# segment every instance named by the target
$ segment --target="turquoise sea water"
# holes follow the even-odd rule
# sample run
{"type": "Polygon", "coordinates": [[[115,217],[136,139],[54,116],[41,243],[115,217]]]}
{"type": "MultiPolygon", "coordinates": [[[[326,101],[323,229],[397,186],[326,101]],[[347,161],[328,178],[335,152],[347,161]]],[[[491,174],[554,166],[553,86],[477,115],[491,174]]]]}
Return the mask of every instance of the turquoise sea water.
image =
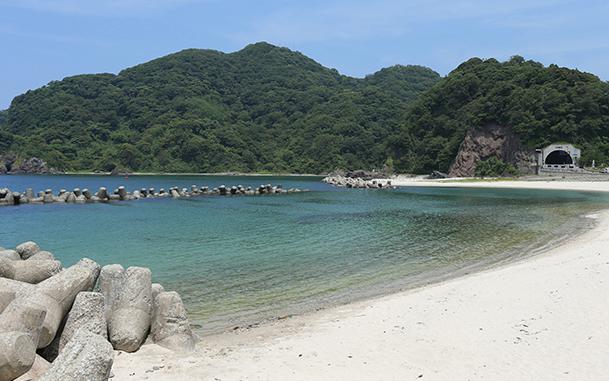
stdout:
{"type": "Polygon", "coordinates": [[[156,199],[107,204],[69,205],[30,205],[0,208],[0,246],[11,247],[23,241],[34,240],[53,253],[67,266],[86,256],[102,264],[117,263],[150,267],[155,281],[181,293],[193,324],[204,334],[385,293],[519,256],[591,224],[582,214],[607,207],[609,196],[598,193],[520,190],[416,188],[380,191],[330,188],[314,177],[133,176],[128,179],[97,176],[2,176],[0,186],[15,190],[77,187],[95,189],[102,185],[112,189],[123,184],[130,190],[146,187],[188,187],[192,184],[215,186],[222,184],[252,186],[267,183],[310,189],[308,193],[250,197],[206,197],[186,199],[156,199]]]}

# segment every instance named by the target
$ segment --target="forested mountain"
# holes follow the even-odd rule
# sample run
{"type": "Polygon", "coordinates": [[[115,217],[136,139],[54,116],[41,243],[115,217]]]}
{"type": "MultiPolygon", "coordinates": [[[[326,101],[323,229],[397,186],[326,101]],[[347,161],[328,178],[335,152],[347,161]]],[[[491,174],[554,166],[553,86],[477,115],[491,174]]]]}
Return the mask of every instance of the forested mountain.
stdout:
{"type": "Polygon", "coordinates": [[[361,79],[348,77],[321,65],[299,53],[265,43],[257,43],[231,54],[208,50],[188,49],[125,70],[117,74],[82,75],[70,77],[16,97],[7,111],[0,112],[0,154],[12,153],[23,158],[35,156],[43,158],[53,167],[68,170],[111,170],[115,167],[136,171],[193,172],[220,172],[224,171],[321,173],[337,169],[378,169],[387,164],[402,172],[428,173],[433,170],[447,171],[454,159],[467,131],[498,125],[513,131],[527,151],[559,141],[575,143],[582,149],[582,162],[609,163],[609,84],[590,74],[553,65],[547,66],[515,56],[508,61],[470,59],[443,78],[430,69],[418,66],[393,66],[361,79]]]}
{"type": "Polygon", "coordinates": [[[430,69],[417,66],[396,66],[384,69],[363,79],[350,78],[323,66],[299,53],[265,43],[257,43],[231,54],[209,50],[189,49],[124,70],[117,75],[109,74],[81,75],[64,79],[16,97],[7,112],[0,114],[0,154],[10,152],[22,157],[40,156],[53,167],[69,170],[112,170],[115,166],[136,171],[198,172],[238,171],[321,173],[337,168],[379,168],[389,159],[385,140],[398,132],[410,103],[440,80],[440,76],[430,69]]]}
{"type": "Polygon", "coordinates": [[[532,150],[556,142],[571,142],[582,148],[582,162],[589,165],[593,159],[599,164],[609,164],[609,84],[600,80],[594,75],[552,65],[545,67],[541,64],[516,56],[504,63],[494,59],[482,60],[478,58],[471,59],[461,65],[415,102],[403,123],[400,133],[390,137],[390,155],[396,158],[396,167],[399,171],[425,173],[434,170],[447,171],[456,154],[467,131],[472,128],[499,125],[511,128],[526,149],[532,150]]]}

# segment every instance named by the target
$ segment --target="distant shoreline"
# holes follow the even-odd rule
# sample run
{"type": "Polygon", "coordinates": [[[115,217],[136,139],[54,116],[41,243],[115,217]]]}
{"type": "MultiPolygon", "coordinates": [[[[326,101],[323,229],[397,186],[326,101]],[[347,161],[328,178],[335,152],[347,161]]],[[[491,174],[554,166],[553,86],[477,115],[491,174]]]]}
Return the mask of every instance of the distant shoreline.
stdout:
{"type": "Polygon", "coordinates": [[[433,187],[456,188],[476,188],[509,189],[560,190],[602,192],[609,192],[609,181],[596,181],[553,179],[481,179],[464,178],[436,179],[434,180],[402,175],[399,175],[392,178],[384,179],[375,179],[378,181],[391,181],[391,185],[397,187],[433,187]]]}
{"type": "Polygon", "coordinates": [[[108,172],[104,173],[86,172],[66,172],[58,175],[75,175],[98,176],[125,177],[123,176],[226,176],[259,177],[323,177],[326,175],[314,174],[306,174],[284,173],[251,173],[229,172],[201,173],[196,172],[192,173],[183,173],[161,172],[137,172],[114,175],[108,172]]]}

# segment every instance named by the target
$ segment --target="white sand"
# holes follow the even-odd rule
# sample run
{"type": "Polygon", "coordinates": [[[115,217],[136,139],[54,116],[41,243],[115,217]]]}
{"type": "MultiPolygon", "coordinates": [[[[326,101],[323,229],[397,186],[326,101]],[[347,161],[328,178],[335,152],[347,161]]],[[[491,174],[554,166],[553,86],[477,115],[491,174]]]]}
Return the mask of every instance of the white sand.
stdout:
{"type": "Polygon", "coordinates": [[[416,380],[523,380],[609,380],[609,211],[594,216],[600,222],[596,228],[544,254],[516,263],[417,289],[285,320],[249,330],[238,331],[205,338],[195,353],[185,356],[176,355],[155,345],[147,345],[135,354],[118,353],[113,370],[116,380],[416,380]]]}
{"type": "Polygon", "coordinates": [[[560,181],[559,179],[551,180],[536,180],[532,181],[518,180],[498,180],[482,181],[471,179],[466,180],[457,178],[432,180],[427,180],[421,177],[414,177],[398,176],[397,178],[387,179],[376,179],[384,183],[389,180],[394,186],[405,187],[432,187],[465,188],[497,188],[520,189],[550,189],[563,190],[586,191],[598,191],[609,192],[609,181],[560,181]]]}

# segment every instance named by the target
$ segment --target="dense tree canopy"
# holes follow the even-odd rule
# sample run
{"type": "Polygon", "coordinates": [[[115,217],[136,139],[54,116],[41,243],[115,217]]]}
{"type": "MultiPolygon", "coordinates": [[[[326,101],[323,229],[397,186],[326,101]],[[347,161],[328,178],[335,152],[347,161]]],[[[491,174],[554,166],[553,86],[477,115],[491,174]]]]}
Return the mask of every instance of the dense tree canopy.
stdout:
{"type": "Polygon", "coordinates": [[[416,101],[403,124],[400,133],[390,137],[389,145],[396,159],[396,167],[402,171],[425,173],[434,170],[446,171],[454,159],[467,130],[495,124],[511,127],[526,148],[531,149],[542,147],[554,142],[572,142],[582,149],[584,165],[595,159],[597,163],[609,163],[609,84],[601,81],[594,75],[552,65],[545,67],[541,64],[516,56],[504,63],[492,59],[484,60],[473,58],[462,64],[416,101]]]}
{"type": "Polygon", "coordinates": [[[115,166],[137,171],[191,172],[220,172],[224,171],[321,173],[337,169],[372,169],[388,165],[405,172],[428,173],[433,170],[447,171],[467,130],[495,124],[511,127],[526,148],[532,149],[555,142],[568,141],[582,148],[583,162],[609,163],[609,84],[590,74],[553,65],[547,66],[515,56],[508,61],[470,59],[443,78],[430,69],[418,66],[393,66],[361,79],[348,77],[321,65],[299,53],[265,43],[257,43],[231,54],[208,50],[188,49],[125,70],[117,74],[82,75],[70,77],[16,97],[7,111],[0,112],[0,154],[10,152],[22,157],[39,156],[52,166],[68,170],[112,170],[115,166]]]}
{"type": "Polygon", "coordinates": [[[257,43],[231,54],[208,50],[189,49],[124,70],[117,75],[109,74],[83,75],[70,77],[16,97],[5,116],[6,121],[0,131],[3,137],[0,152],[12,151],[23,157],[38,156],[48,161],[51,166],[71,170],[110,170],[117,166],[139,171],[201,172],[237,171],[321,173],[337,168],[370,168],[382,166],[387,159],[386,138],[397,132],[407,106],[439,80],[440,76],[432,70],[416,66],[394,66],[362,79],[351,78],[324,67],[299,53],[264,43],[257,43]]]}

